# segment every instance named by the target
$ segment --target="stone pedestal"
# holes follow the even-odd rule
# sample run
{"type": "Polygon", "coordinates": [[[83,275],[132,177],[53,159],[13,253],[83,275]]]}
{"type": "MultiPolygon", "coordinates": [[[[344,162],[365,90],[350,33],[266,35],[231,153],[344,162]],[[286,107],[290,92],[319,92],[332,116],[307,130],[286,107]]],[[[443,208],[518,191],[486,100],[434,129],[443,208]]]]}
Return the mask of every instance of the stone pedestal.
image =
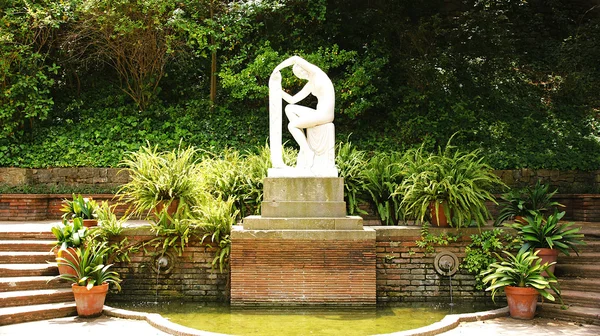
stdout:
{"type": "Polygon", "coordinates": [[[264,182],[264,193],[261,216],[244,217],[243,226],[235,226],[231,235],[231,305],[247,305],[376,305],[376,238],[374,229],[362,227],[362,218],[357,216],[346,216],[342,178],[318,178],[266,178],[264,182]]]}

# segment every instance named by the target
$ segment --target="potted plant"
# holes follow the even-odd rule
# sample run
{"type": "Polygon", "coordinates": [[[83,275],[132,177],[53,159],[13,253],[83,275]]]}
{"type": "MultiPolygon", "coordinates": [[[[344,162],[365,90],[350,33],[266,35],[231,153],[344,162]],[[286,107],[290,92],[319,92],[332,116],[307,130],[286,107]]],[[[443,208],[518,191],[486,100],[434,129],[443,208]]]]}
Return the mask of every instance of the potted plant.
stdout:
{"type": "Polygon", "coordinates": [[[492,171],[491,167],[485,163],[480,150],[469,152],[463,152],[450,145],[450,140],[443,151],[440,147],[439,152],[426,155],[422,154],[423,146],[416,150],[413,155],[408,155],[407,172],[403,181],[395,193],[404,195],[400,205],[406,216],[413,216],[418,220],[423,221],[427,217],[431,219],[434,225],[443,226],[447,225],[457,227],[468,226],[474,223],[478,225],[484,225],[491,216],[486,206],[486,201],[495,202],[494,197],[490,192],[491,188],[497,185],[504,186],[503,182],[492,171]]]}
{"type": "Polygon", "coordinates": [[[554,214],[550,215],[547,219],[539,212],[531,212],[529,216],[525,217],[522,223],[507,224],[507,226],[516,230],[521,235],[524,242],[522,249],[527,250],[533,249],[538,250],[538,255],[544,262],[553,263],[549,270],[554,274],[555,263],[560,252],[568,256],[571,249],[578,255],[577,245],[584,244],[583,240],[584,235],[579,233],[581,228],[571,228],[575,223],[559,223],[565,214],[565,211],[559,213],[555,210],[554,214]]]}
{"type": "Polygon", "coordinates": [[[506,221],[513,219],[516,221],[521,221],[533,211],[538,212],[544,212],[554,207],[564,207],[564,205],[550,199],[559,191],[548,192],[549,185],[541,184],[538,179],[535,186],[511,190],[501,196],[500,211],[494,223],[495,227],[506,221]]]}
{"type": "Polygon", "coordinates": [[[142,147],[136,152],[127,153],[120,165],[125,167],[121,172],[127,173],[131,180],[119,189],[117,193],[121,199],[132,204],[134,213],[141,214],[145,212],[149,215],[153,211],[158,214],[165,208],[170,215],[182,208],[196,206],[201,201],[200,196],[203,192],[196,156],[197,150],[192,147],[185,149],[180,148],[169,152],[159,152],[157,146],[153,147],[142,147]]]}
{"type": "Polygon", "coordinates": [[[491,264],[488,269],[481,273],[483,277],[482,282],[488,286],[485,291],[491,291],[493,301],[498,292],[502,290],[505,292],[509,308],[510,316],[519,319],[532,319],[535,314],[539,294],[540,296],[551,301],[555,301],[555,297],[547,290],[552,290],[560,299],[560,291],[556,277],[550,271],[546,277],[541,272],[548,271],[550,264],[546,263],[542,263],[541,259],[537,257],[537,252],[521,250],[514,256],[510,252],[504,251],[507,258],[495,263],[491,264]]]}
{"type": "Polygon", "coordinates": [[[120,290],[120,279],[118,273],[109,270],[113,264],[105,265],[106,258],[109,250],[105,242],[101,243],[90,241],[87,245],[76,250],[74,256],[75,262],[64,258],[59,258],[60,261],[66,263],[76,274],[62,274],[57,277],[65,280],[73,282],[72,287],[75,299],[78,316],[83,317],[93,317],[98,316],[102,313],[105,299],[110,285],[112,285],[115,289],[120,290]]]}
{"type": "Polygon", "coordinates": [[[84,226],[89,227],[96,226],[98,222],[96,218],[97,216],[96,211],[98,208],[97,203],[93,199],[89,198],[85,198],[80,195],[75,196],[73,193],[73,200],[69,200],[65,199],[62,202],[63,206],[60,211],[64,212],[62,218],[72,220],[75,218],[82,218],[84,226]]]}
{"type": "Polygon", "coordinates": [[[61,259],[67,259],[73,262],[76,260],[71,257],[75,256],[75,249],[82,245],[88,233],[87,227],[83,226],[83,220],[80,218],[74,218],[72,222],[70,222],[63,218],[62,222],[54,226],[51,230],[57,240],[56,245],[52,250],[54,251],[56,256],[58,269],[60,274],[74,273],[68,265],[58,260],[61,259]]]}

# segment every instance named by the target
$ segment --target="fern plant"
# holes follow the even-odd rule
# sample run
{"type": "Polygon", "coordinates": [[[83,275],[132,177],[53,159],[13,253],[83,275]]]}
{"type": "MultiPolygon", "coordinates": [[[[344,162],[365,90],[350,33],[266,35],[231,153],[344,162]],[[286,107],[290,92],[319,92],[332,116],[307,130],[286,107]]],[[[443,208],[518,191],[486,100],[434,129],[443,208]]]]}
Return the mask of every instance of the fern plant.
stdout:
{"type": "Polygon", "coordinates": [[[437,153],[423,154],[423,146],[407,156],[407,175],[395,192],[404,196],[400,206],[407,216],[412,216],[420,221],[424,221],[429,215],[430,205],[435,202],[440,203],[444,202],[448,205],[443,210],[451,226],[458,227],[474,225],[484,225],[491,216],[486,206],[486,201],[497,203],[490,191],[495,186],[505,184],[492,171],[491,167],[485,163],[480,150],[475,150],[471,152],[464,152],[451,145],[451,138],[444,148],[439,148],[437,153]]]}

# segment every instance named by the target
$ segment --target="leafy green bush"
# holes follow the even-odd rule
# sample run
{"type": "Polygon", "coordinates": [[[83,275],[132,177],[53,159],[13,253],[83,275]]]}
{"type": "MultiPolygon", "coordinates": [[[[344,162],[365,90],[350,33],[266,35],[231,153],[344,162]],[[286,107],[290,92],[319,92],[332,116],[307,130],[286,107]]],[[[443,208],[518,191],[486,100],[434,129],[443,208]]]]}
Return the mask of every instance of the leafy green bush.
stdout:
{"type": "Polygon", "coordinates": [[[488,269],[491,264],[499,262],[499,255],[501,251],[507,251],[514,252],[521,246],[522,242],[519,236],[515,236],[500,229],[496,229],[484,231],[478,234],[470,235],[471,243],[465,247],[465,257],[460,265],[460,267],[470,273],[475,275],[476,285],[476,289],[480,290],[484,289],[483,277],[482,272],[488,269]]]}

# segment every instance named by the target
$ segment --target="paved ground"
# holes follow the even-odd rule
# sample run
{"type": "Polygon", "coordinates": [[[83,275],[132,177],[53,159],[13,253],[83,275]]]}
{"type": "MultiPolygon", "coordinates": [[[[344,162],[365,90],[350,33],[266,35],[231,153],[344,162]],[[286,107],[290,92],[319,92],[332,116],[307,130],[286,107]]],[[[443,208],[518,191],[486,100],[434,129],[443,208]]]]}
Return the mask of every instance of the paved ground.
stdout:
{"type": "Polygon", "coordinates": [[[503,317],[484,321],[461,323],[458,327],[454,329],[438,335],[449,336],[465,335],[494,336],[518,336],[522,335],[533,336],[550,336],[567,335],[571,336],[600,335],[600,326],[588,325],[583,325],[571,322],[564,322],[538,318],[528,321],[521,321],[507,317],[503,317]]]}
{"type": "Polygon", "coordinates": [[[70,335],[93,336],[118,336],[122,335],[139,336],[163,336],[170,335],[156,329],[144,321],[123,319],[105,316],[101,316],[97,318],[85,319],[74,317],[69,317],[10,325],[0,327],[0,335],[28,336],[39,335],[70,335]]]}
{"type": "MultiPolygon", "coordinates": [[[[123,319],[105,316],[92,319],[83,319],[75,317],[62,318],[43,321],[24,323],[0,327],[0,335],[35,335],[43,333],[49,335],[75,335],[92,336],[121,335],[158,336],[169,335],[154,328],[144,321],[123,319]]],[[[477,322],[461,323],[457,328],[439,335],[448,336],[464,335],[487,336],[557,336],[564,335],[575,336],[600,335],[600,326],[581,325],[574,323],[563,322],[544,319],[535,319],[531,321],[520,321],[506,317],[477,322]]]]}

